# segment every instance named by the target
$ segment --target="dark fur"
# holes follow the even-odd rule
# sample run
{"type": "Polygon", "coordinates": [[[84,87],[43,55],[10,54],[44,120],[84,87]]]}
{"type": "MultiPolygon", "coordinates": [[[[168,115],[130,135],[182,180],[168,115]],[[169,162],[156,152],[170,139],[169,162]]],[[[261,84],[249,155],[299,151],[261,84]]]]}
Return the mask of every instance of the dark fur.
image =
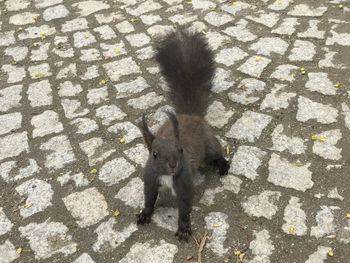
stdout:
{"type": "Polygon", "coordinates": [[[171,33],[163,40],[157,48],[156,58],[160,65],[161,71],[170,88],[170,99],[175,107],[176,115],[167,112],[169,119],[158,131],[155,136],[150,132],[144,115],[140,128],[150,153],[144,173],[145,207],[138,216],[137,224],[149,223],[158,194],[160,183],[159,177],[164,175],[171,176],[173,185],[176,195],[179,209],[178,228],[176,235],[180,240],[187,240],[191,234],[190,217],[193,195],[192,175],[196,172],[203,161],[217,167],[221,176],[227,174],[229,165],[225,158],[220,144],[204,118],[208,104],[210,90],[212,86],[211,82],[215,70],[212,53],[202,35],[181,31],[177,33],[171,33]]]}

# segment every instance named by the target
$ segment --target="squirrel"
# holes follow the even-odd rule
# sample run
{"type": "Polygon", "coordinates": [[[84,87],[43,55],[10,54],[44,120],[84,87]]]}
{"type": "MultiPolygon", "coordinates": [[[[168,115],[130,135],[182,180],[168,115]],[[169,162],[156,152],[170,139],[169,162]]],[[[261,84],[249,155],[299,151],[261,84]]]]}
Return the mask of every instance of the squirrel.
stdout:
{"type": "Polygon", "coordinates": [[[160,187],[166,185],[172,189],[176,196],[179,211],[178,228],[175,235],[178,239],[187,241],[192,234],[190,220],[190,215],[192,208],[193,190],[192,175],[198,172],[199,166],[204,162],[215,166],[221,175],[227,174],[230,166],[224,155],[222,147],[205,119],[215,70],[214,56],[205,38],[199,33],[195,33],[183,30],[167,34],[156,47],[155,57],[160,67],[160,71],[170,89],[169,94],[170,100],[174,106],[176,115],[167,111],[168,119],[156,134],[151,133],[144,114],[139,126],[149,152],[149,156],[144,171],[144,188],[145,204],[137,218],[137,224],[142,225],[150,222],[160,187]]]}

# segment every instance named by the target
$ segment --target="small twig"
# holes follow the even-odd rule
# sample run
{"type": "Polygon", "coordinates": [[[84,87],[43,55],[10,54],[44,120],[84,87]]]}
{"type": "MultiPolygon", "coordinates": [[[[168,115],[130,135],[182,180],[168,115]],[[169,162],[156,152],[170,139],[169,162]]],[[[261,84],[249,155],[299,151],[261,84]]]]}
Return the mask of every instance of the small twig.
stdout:
{"type": "Polygon", "coordinates": [[[201,254],[203,250],[206,243],[207,237],[208,239],[207,233],[206,231],[204,235],[201,239],[198,250],[198,263],[202,263],[201,256],[202,256],[201,254]]]}
{"type": "Polygon", "coordinates": [[[195,242],[197,246],[198,248],[199,246],[199,244],[196,238],[192,235],[191,235],[195,242]]]}

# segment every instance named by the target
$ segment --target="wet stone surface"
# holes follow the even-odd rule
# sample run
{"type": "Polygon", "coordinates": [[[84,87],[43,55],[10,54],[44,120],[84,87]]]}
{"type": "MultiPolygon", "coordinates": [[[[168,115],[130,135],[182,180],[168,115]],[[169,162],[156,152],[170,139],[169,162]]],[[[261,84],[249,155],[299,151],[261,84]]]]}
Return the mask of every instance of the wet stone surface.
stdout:
{"type": "Polygon", "coordinates": [[[219,178],[213,169],[205,167],[194,177],[195,195],[192,216],[192,230],[196,239],[207,231],[208,239],[202,253],[202,262],[296,263],[349,262],[350,254],[350,75],[350,3],[346,0],[317,1],[299,0],[185,0],[0,0],[0,263],[58,262],[63,263],[180,263],[193,256],[189,262],[197,262],[197,246],[192,238],[188,243],[179,243],[174,236],[177,226],[176,201],[169,191],[161,194],[151,224],[141,227],[136,225],[136,215],[143,206],[143,180],[142,173],[148,154],[137,126],[143,112],[147,115],[152,129],[158,128],[165,119],[164,110],[172,108],[166,96],[166,88],[154,58],[154,42],[170,29],[180,26],[197,30],[205,36],[214,52],[217,67],[213,91],[205,118],[221,141],[231,166],[228,176],[219,178]],[[241,259],[233,254],[237,250],[245,252],[241,259]]]}

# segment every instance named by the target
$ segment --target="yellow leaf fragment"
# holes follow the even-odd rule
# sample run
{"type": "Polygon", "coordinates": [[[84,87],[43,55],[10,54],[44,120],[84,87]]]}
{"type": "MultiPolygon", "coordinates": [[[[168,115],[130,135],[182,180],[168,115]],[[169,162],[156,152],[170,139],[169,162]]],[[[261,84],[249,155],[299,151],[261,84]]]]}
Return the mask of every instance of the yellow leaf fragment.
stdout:
{"type": "Polygon", "coordinates": [[[303,76],[306,72],[306,71],[304,67],[302,67],[300,68],[300,72],[303,76]]]}
{"type": "Polygon", "coordinates": [[[234,254],[237,258],[238,257],[241,255],[241,251],[237,249],[234,250],[234,254]]]}
{"type": "Polygon", "coordinates": [[[289,228],[288,226],[288,233],[294,235],[296,232],[296,228],[294,226],[290,226],[289,228]]]}
{"type": "Polygon", "coordinates": [[[204,35],[208,34],[207,33],[207,32],[203,30],[200,32],[204,35]]]}
{"type": "Polygon", "coordinates": [[[321,134],[318,138],[318,141],[323,143],[324,142],[326,141],[326,138],[322,135],[321,134]]]}
{"type": "Polygon", "coordinates": [[[101,79],[99,83],[100,85],[104,85],[109,81],[107,79],[103,79],[102,80],[101,79]]]}
{"type": "Polygon", "coordinates": [[[39,43],[38,42],[34,42],[33,45],[34,47],[38,47],[39,45],[39,43]]]}
{"type": "Polygon", "coordinates": [[[120,211],[118,210],[116,210],[112,212],[112,216],[114,217],[118,217],[120,215],[120,211]]]}
{"type": "Polygon", "coordinates": [[[260,62],[261,60],[261,56],[256,56],[255,59],[256,62],[260,62]]]}
{"type": "Polygon", "coordinates": [[[46,32],[42,32],[41,35],[41,40],[44,41],[45,40],[47,36],[46,32]]]}
{"type": "Polygon", "coordinates": [[[343,85],[339,82],[338,82],[334,85],[336,89],[337,88],[341,88],[342,86],[343,85]]]}
{"type": "Polygon", "coordinates": [[[341,4],[339,4],[338,7],[339,9],[343,9],[344,6],[341,4]]]}
{"type": "Polygon", "coordinates": [[[119,141],[122,145],[123,144],[125,143],[125,137],[124,136],[120,138],[119,141]]]}
{"type": "Polygon", "coordinates": [[[35,21],[37,21],[37,20],[39,16],[34,16],[31,18],[35,21]]]}
{"type": "Polygon", "coordinates": [[[302,161],[297,160],[295,163],[296,166],[304,166],[304,163],[300,162],[302,161]]]}
{"type": "Polygon", "coordinates": [[[16,253],[19,254],[24,250],[20,247],[16,249],[16,253]]]}
{"type": "Polygon", "coordinates": [[[20,27],[16,29],[16,33],[17,32],[23,31],[23,27],[20,27]]]}
{"type": "Polygon", "coordinates": [[[349,213],[347,214],[346,214],[345,218],[350,219],[350,213],[349,213]]]}
{"type": "Polygon", "coordinates": [[[217,223],[216,223],[212,225],[213,228],[217,228],[221,226],[221,224],[217,223]]]}
{"type": "Polygon", "coordinates": [[[186,3],[188,4],[192,4],[192,0],[187,0],[186,3]]]}
{"type": "Polygon", "coordinates": [[[311,139],[314,141],[316,141],[318,138],[317,134],[312,134],[311,139]]]}
{"type": "Polygon", "coordinates": [[[328,253],[329,256],[333,257],[334,256],[334,252],[333,249],[330,249],[328,253]]]}
{"type": "Polygon", "coordinates": [[[89,173],[92,174],[96,174],[97,173],[97,169],[93,168],[94,169],[91,169],[89,173]]]}
{"type": "Polygon", "coordinates": [[[115,50],[116,54],[119,55],[121,54],[121,48],[118,48],[118,46],[115,50]]]}
{"type": "Polygon", "coordinates": [[[241,253],[239,257],[240,261],[243,261],[245,254],[246,253],[241,253]]]}
{"type": "Polygon", "coordinates": [[[226,149],[226,154],[227,156],[230,155],[230,147],[231,146],[227,145],[225,151],[226,149]]]}

